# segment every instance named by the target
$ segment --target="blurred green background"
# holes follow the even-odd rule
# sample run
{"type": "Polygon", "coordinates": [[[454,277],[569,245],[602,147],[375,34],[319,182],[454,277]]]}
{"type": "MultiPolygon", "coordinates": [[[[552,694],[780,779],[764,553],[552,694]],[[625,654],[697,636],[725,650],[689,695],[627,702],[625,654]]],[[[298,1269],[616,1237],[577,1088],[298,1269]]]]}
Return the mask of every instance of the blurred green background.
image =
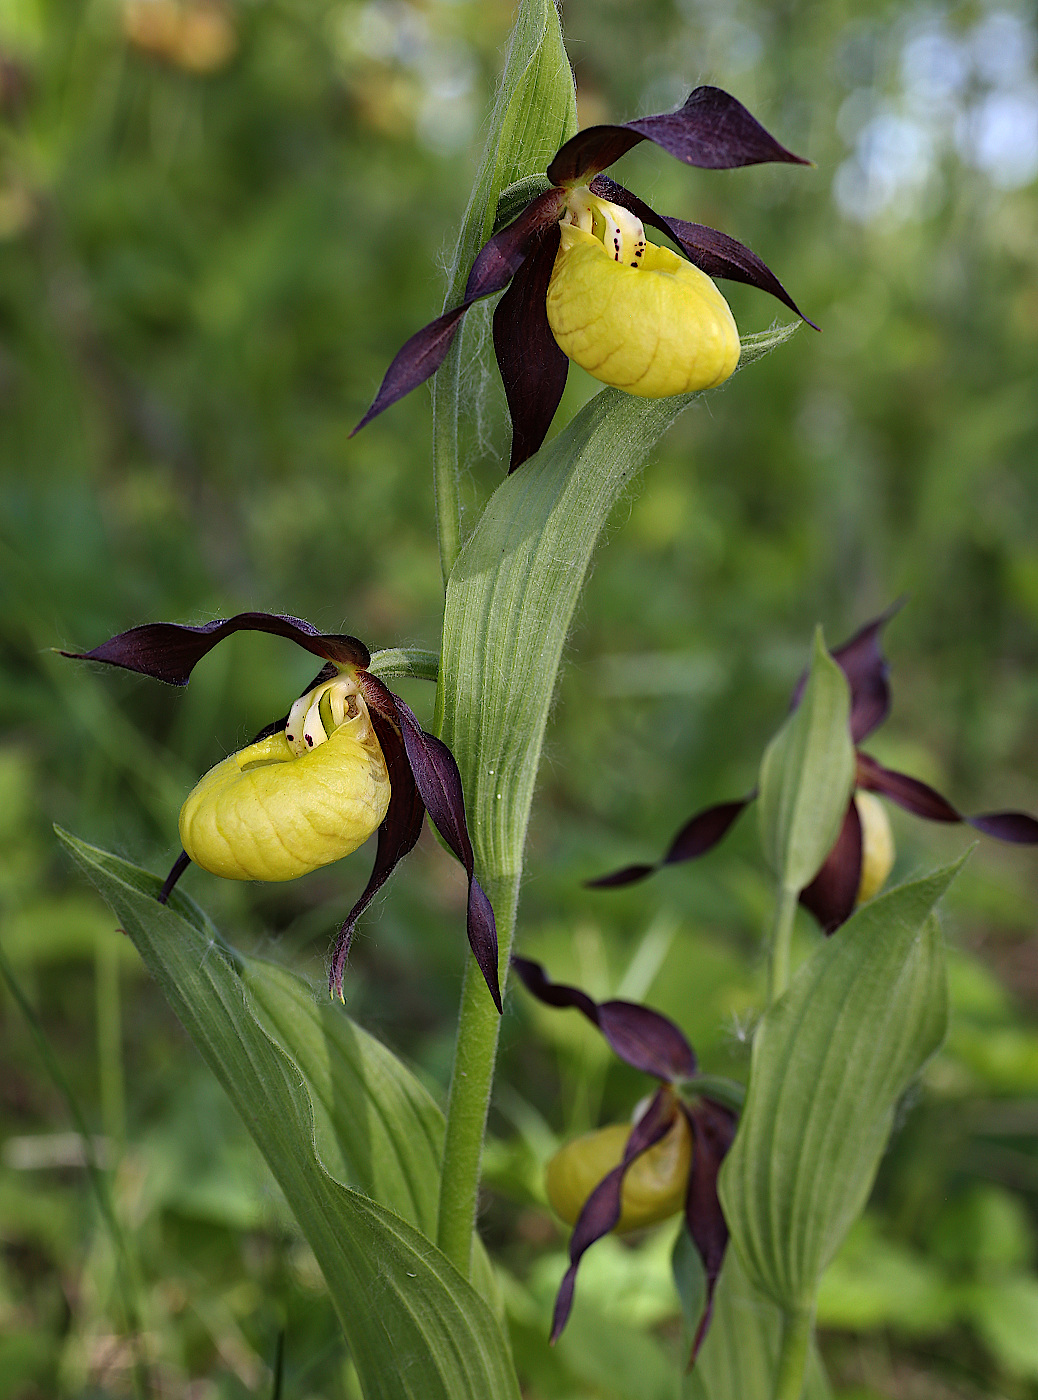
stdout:
{"type": "MultiPolygon", "coordinates": [[[[285,1329],[285,1400],[355,1395],[349,1362],[315,1268],[253,1148],[110,917],[54,849],[52,821],[163,871],[175,856],[178,805],[198,774],[286,708],[314,667],[275,639],[239,636],[206,659],[186,693],[57,658],[146,619],[197,621],[251,607],[290,612],[380,646],[436,646],[441,600],[430,484],[428,394],[422,389],[349,442],[394,350],[441,307],[442,267],[466,198],[512,7],[488,0],[0,0],[0,715],[1,939],[114,1166],[117,1202],[140,1247],[156,1395],[206,1400],[269,1394],[277,1333],[285,1329]]],[[[903,593],[911,600],[888,629],[896,708],[870,751],[934,783],[965,810],[1038,805],[1038,45],[1033,8],[1014,4],[567,0],[565,22],[585,123],[667,109],[699,81],[725,86],[816,167],[696,173],[642,146],[614,172],[662,210],[725,229],[763,256],[825,333],[807,330],[688,412],[614,519],[581,607],[548,738],[521,915],[521,948],[597,993],[645,997],[684,1025],[708,1068],[743,1075],[762,986],[761,938],[769,897],[751,816],[712,857],[621,895],[583,891],[580,881],[624,862],[654,858],[693,809],[747,791],[820,620],[832,645],[903,593]]],[[[873,1200],[823,1287],[819,1321],[836,1392],[846,1400],[1038,1397],[1038,856],[983,843],[947,903],[955,1007],[950,1041],[904,1107],[873,1200]]],[[[483,1226],[502,1267],[517,1359],[531,1400],[653,1400],[674,1395],[681,1340],[664,1229],[627,1245],[606,1239],[585,1260],[572,1324],[554,1353],[544,1341],[566,1239],[543,1203],[539,1167],[562,1136],[628,1115],[646,1083],[610,1062],[575,1017],[536,1011],[515,995],[507,1005],[483,1226]]],[[[81,1148],[14,1003],[4,994],[0,1132],[0,1400],[129,1395],[131,1355],[116,1326],[111,1253],[85,1184],[81,1148]]],[[[464,879],[428,836],[363,923],[348,972],[348,1008],[439,1087],[446,1085],[463,957],[464,879]]],[[[184,881],[234,941],[294,965],[320,985],[330,935],[367,877],[362,853],[289,886],[236,886],[192,870],[184,881]]],[[[503,397],[474,312],[464,481],[470,523],[505,468],[503,397]]],[[[962,850],[968,837],[894,815],[900,877],[962,850]]],[[[744,332],[786,317],[760,293],[729,289],[744,332]]],[[[596,387],[575,369],[559,422],[596,387]]],[[[427,716],[432,687],[400,687],[427,716]]]]}

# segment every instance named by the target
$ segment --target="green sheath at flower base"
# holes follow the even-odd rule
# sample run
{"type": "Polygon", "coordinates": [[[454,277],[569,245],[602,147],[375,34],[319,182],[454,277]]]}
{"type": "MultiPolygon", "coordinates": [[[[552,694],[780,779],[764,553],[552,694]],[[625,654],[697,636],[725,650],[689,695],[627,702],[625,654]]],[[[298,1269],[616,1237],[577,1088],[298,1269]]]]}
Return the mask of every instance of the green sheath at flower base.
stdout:
{"type": "Polygon", "coordinates": [[[378,827],[388,811],[391,792],[386,762],[355,680],[344,676],[316,687],[294,705],[285,730],[264,737],[224,760],[207,773],[188,796],[180,815],[180,833],[185,852],[195,863],[214,874],[230,879],[276,881],[290,880],[338,860],[357,849],[378,827]]]}
{"type": "MultiPolygon", "coordinates": [[[[634,1161],[624,1177],[621,1196],[621,1215],[613,1231],[619,1235],[658,1223],[678,1213],[684,1207],[692,1161],[692,1134],[685,1116],[679,1112],[666,1135],[634,1161]]],[[[546,1165],[545,1186],[551,1206],[566,1224],[574,1225],[593,1190],[607,1174],[621,1163],[631,1131],[630,1124],[614,1124],[581,1136],[565,1144],[546,1165]]]]}
{"type": "Polygon", "coordinates": [[[641,397],[658,398],[710,388],[722,383],[735,371],[740,355],[739,333],[727,303],[709,277],[690,262],[646,240],[642,222],[631,212],[582,190],[571,192],[567,220],[560,227],[560,243],[546,297],[547,320],[558,346],[572,360],[601,381],[641,397]]]}

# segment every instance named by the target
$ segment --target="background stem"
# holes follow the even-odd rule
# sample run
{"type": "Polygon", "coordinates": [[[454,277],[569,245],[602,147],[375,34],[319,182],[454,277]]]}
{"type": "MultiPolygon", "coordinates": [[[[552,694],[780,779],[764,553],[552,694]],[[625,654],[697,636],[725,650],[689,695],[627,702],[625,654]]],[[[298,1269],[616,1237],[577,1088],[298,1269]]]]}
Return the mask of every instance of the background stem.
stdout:
{"type": "MultiPolygon", "coordinates": [[[[438,1246],[467,1279],[470,1273],[484,1135],[494,1073],[501,1020],[474,959],[468,958],[466,964],[448,1106],[441,1179],[437,1239],[438,1246]]],[[[501,988],[505,991],[509,957],[514,932],[519,888],[519,874],[488,882],[488,892],[495,910],[500,948],[501,988]]]]}

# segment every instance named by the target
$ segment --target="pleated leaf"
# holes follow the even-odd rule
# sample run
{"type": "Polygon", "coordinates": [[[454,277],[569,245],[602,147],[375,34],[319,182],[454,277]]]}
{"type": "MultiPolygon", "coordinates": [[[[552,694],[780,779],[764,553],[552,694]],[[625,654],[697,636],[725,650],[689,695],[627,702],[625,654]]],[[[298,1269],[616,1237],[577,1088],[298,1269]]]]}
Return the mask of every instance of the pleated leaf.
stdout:
{"type": "MultiPolygon", "coordinates": [[[[519,867],[545,729],[563,647],[597,539],[618,499],[628,488],[658,440],[697,396],[690,394],[655,400],[641,399],[608,387],[596,395],[558,436],[499,486],[454,565],[447,587],[437,713],[438,732],[454,753],[462,776],[477,869],[508,873],[519,867]]],[[[789,338],[793,326],[743,339],[743,367],[789,338]]]]}
{"type": "Polygon", "coordinates": [[[116,857],[59,832],[64,843],[112,908],[200,1052],[228,1094],[267,1161],[321,1267],[342,1324],[366,1400],[518,1400],[519,1392],[505,1337],[485,1300],[409,1220],[335,1179],[321,1153],[353,1179],[383,1191],[403,1211],[427,1225],[435,1196],[441,1126],[412,1076],[357,1028],[330,1032],[324,1011],[316,1018],[282,975],[232,951],[189,899],[175,891],[168,907],[156,903],[159,879],[116,857]],[[344,1095],[357,1094],[352,1113],[344,1095]]]}
{"type": "Polygon", "coordinates": [[[798,892],[812,881],[838,837],[853,787],[855,761],[849,726],[850,694],[845,675],[825,650],[820,631],[816,634],[810,674],[799,704],[767,748],[761,766],[757,807],[765,856],[783,887],[798,892]]]}
{"type": "Polygon", "coordinates": [[[862,907],[799,970],[786,993],[768,1009],[755,1035],[748,1095],[737,1136],[720,1174],[720,1195],[732,1238],[752,1283],[785,1309],[811,1305],[819,1277],[867,1200],[899,1096],[944,1039],[947,1020],[947,992],[942,938],[933,908],[959,869],[956,865],[893,890],[862,907]]]}

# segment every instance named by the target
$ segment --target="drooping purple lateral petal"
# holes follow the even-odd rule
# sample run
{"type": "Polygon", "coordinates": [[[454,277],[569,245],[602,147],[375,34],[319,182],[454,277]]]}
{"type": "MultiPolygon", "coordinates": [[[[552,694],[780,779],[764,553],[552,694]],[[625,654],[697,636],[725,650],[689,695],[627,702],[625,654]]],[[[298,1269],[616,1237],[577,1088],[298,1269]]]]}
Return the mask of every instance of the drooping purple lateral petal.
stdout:
{"type": "Polygon", "coordinates": [[[722,839],[755,795],[751,794],[748,798],[715,805],[695,815],[678,831],[666,853],[656,865],[632,865],[585,883],[587,888],[615,888],[631,884],[647,877],[663,867],[696,859],[713,849],[722,839]]]}
{"type": "Polygon", "coordinates": [[[323,634],[303,620],[289,616],[255,612],[246,612],[198,626],[167,623],[144,624],[117,635],[87,653],[61,652],[70,658],[97,661],[133,671],[179,687],[187,684],[193,667],[220,641],[239,631],[263,632],[288,639],[315,655],[338,664],[364,668],[371,662],[368,649],[356,638],[343,634],[323,634]]]}
{"type": "Polygon", "coordinates": [[[691,262],[710,277],[737,281],[757,288],[774,296],[817,331],[817,325],[806,317],[777,278],[760,258],[748,248],[720,231],[670,216],[660,215],[646,203],[607,176],[599,174],[592,181],[590,187],[593,193],[629,209],[646,225],[659,229],[671,237],[686,254],[691,262]]]}
{"type": "MultiPolygon", "coordinates": [[[[498,1011],[502,1010],[498,965],[498,942],[493,909],[474,872],[474,855],[467,828],[460,774],[454,756],[442,741],[422,730],[414,714],[399,697],[391,696],[399,720],[401,734],[414,780],[430,818],[447,844],[465,868],[468,879],[467,929],[470,946],[498,1011]]],[[[374,678],[365,677],[365,687],[374,678]]]]}
{"type": "Polygon", "coordinates": [[[413,848],[420,836],[425,813],[401,736],[393,718],[370,701],[367,683],[374,677],[364,676],[362,685],[374,728],[387,765],[391,792],[389,807],[379,828],[375,860],[371,874],[364,890],[339,929],[331,955],[329,982],[331,994],[343,1000],[343,978],[356,923],[400,861],[413,848]]]}
{"type": "Polygon", "coordinates": [[[800,894],[800,902],[814,917],[827,935],[835,931],[853,913],[861,880],[863,852],[861,824],[856,805],[852,799],[836,842],[815,878],[800,894]]]}
{"type": "Polygon", "coordinates": [[[674,1023],[660,1013],[636,1003],[620,1000],[597,1003],[580,989],[570,985],[551,982],[541,965],[529,959],[513,956],[512,965],[528,990],[540,1001],[556,1008],[577,1009],[598,1027],[614,1052],[626,1063],[665,1082],[691,1078],[697,1073],[697,1059],[685,1036],[674,1023]]]}
{"type": "Polygon", "coordinates": [[[555,1302],[550,1342],[554,1345],[564,1328],[571,1310],[577,1271],[582,1256],[591,1245],[614,1229],[620,1218],[623,1181],[627,1171],[635,1160],[664,1137],[673,1123],[676,1110],[669,1091],[660,1089],[633,1127],[627,1142],[621,1164],[606,1175],[589,1196],[574,1227],[569,1246],[570,1265],[562,1281],[555,1302]]]}
{"type": "Polygon", "coordinates": [[[548,167],[547,176],[556,186],[586,183],[589,177],[605,169],[642,140],[649,139],[686,164],[709,169],[726,169],[767,162],[810,164],[778,143],[736,98],[716,87],[702,86],[695,89],[677,112],[646,116],[621,125],[603,125],[586,128],[564,144],[548,167]]]}
{"type": "Polygon", "coordinates": [[[858,752],[857,781],[860,787],[883,794],[907,811],[931,821],[947,823],[962,822],[992,837],[1012,844],[1038,844],[1038,819],[1026,813],[1015,811],[993,812],[970,817],[964,815],[932,788],[918,780],[882,766],[871,756],[858,752]]]}
{"type": "Polygon", "coordinates": [[[460,305],[444,313],[412,336],[395,356],[370,407],[353,431],[351,436],[401,398],[433,375],[445,359],[465,313],[475,301],[500,291],[506,286],[543,230],[559,220],[564,204],[564,192],[553,189],[533,200],[516,220],[491,238],[480,251],[469,274],[464,299],[460,305]]]}
{"type": "Polygon", "coordinates": [[[737,1121],[731,1111],[709,1100],[704,1100],[685,1112],[693,1134],[693,1154],[685,1210],[687,1228],[703,1262],[706,1278],[706,1304],[693,1341],[690,1359],[694,1361],[708,1329],[712,1314],[714,1293],[725,1255],[729,1234],[718,1196],[717,1183],[719,1169],[734,1139],[737,1121]]]}
{"type": "Polygon", "coordinates": [[[503,381],[512,425],[512,440],[509,471],[513,471],[537,451],[542,444],[561,399],[567,379],[569,361],[552,334],[546,315],[546,296],[559,244],[559,227],[557,223],[546,231],[535,249],[526,257],[494,311],[493,330],[496,358],[503,381]]]}

